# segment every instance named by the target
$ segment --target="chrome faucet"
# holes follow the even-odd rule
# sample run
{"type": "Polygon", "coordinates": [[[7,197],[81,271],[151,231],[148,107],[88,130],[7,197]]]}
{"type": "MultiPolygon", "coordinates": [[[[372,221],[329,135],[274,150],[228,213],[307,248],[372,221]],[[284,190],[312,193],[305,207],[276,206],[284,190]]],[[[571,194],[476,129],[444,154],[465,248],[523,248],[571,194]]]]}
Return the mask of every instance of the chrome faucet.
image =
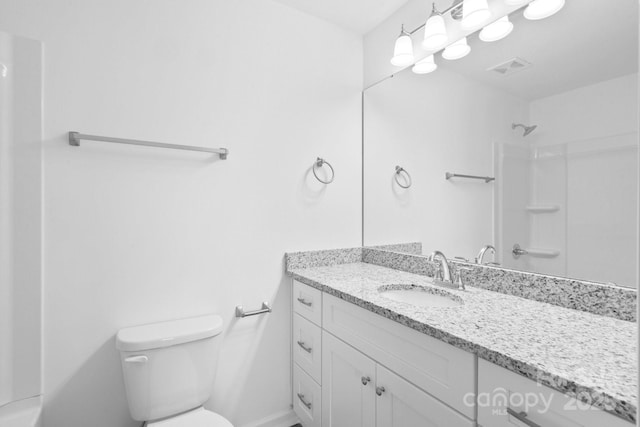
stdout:
{"type": "Polygon", "coordinates": [[[438,251],[434,251],[429,255],[428,260],[434,262],[438,262],[438,266],[437,268],[434,282],[438,282],[439,280],[445,284],[452,284],[451,274],[446,256],[442,252],[438,251]],[[440,271],[442,271],[442,279],[440,279],[440,271]]]}
{"type": "Polygon", "coordinates": [[[492,254],[495,255],[496,251],[494,246],[490,245],[485,245],[480,251],[477,256],[475,260],[476,265],[477,264],[484,264],[484,257],[487,251],[491,251],[492,254]]]}

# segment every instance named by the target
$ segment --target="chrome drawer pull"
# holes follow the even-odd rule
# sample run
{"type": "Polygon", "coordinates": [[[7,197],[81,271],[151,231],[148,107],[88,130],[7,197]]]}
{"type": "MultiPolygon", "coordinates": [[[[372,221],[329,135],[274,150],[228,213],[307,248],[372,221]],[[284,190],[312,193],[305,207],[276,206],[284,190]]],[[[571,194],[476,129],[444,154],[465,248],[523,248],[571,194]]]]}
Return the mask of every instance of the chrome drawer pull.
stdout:
{"type": "Polygon", "coordinates": [[[307,409],[311,409],[312,405],[312,403],[306,401],[305,398],[304,394],[298,393],[297,395],[299,399],[303,404],[303,405],[307,407],[307,409]]]}
{"type": "Polygon", "coordinates": [[[302,349],[308,353],[310,353],[312,352],[312,348],[305,345],[306,344],[302,341],[297,341],[297,343],[302,349]]]}
{"type": "Polygon", "coordinates": [[[301,297],[296,299],[302,304],[306,306],[310,307],[312,306],[312,302],[310,302],[301,297]]]}
{"type": "Polygon", "coordinates": [[[363,385],[367,385],[371,380],[372,379],[368,376],[363,376],[362,378],[361,376],[361,381],[363,385]]]}
{"type": "Polygon", "coordinates": [[[376,393],[379,397],[380,396],[386,391],[384,387],[376,387],[376,393]]]}
{"type": "Polygon", "coordinates": [[[526,412],[522,411],[518,413],[509,407],[507,407],[507,413],[514,417],[519,421],[530,427],[541,427],[540,425],[532,421],[531,421],[527,418],[528,414],[526,412]]]}

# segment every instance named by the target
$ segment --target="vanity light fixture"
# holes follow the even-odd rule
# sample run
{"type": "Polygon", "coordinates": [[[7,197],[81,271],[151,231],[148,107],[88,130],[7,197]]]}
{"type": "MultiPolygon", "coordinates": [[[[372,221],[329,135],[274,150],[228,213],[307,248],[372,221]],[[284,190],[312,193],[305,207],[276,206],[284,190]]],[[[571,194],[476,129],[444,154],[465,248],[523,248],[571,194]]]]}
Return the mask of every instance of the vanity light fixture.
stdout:
{"type": "Polygon", "coordinates": [[[436,10],[435,3],[433,3],[431,15],[430,15],[425,24],[424,38],[422,43],[422,47],[427,50],[437,50],[445,46],[448,40],[448,36],[444,19],[441,13],[436,10]]]}
{"type": "Polygon", "coordinates": [[[456,60],[464,57],[469,53],[471,49],[467,42],[467,37],[463,37],[449,46],[443,51],[442,56],[444,59],[451,60],[456,60]]]}
{"type": "Polygon", "coordinates": [[[404,26],[402,26],[400,35],[398,37],[395,43],[394,54],[391,60],[391,64],[395,66],[401,66],[401,67],[410,65],[414,62],[413,45],[412,40],[410,34],[405,31],[404,26]]]}
{"type": "Polygon", "coordinates": [[[513,28],[513,23],[510,22],[508,15],[488,25],[482,29],[479,35],[480,40],[487,42],[491,42],[500,40],[504,38],[512,32],[513,28]]]}
{"type": "MultiPolygon", "coordinates": [[[[471,49],[465,36],[447,46],[451,38],[447,30],[447,25],[444,18],[451,18],[452,22],[460,22],[460,27],[467,36],[481,27],[485,27],[480,31],[479,37],[482,41],[489,42],[500,40],[512,32],[513,26],[508,15],[502,17],[489,24],[492,16],[488,0],[453,0],[452,6],[442,11],[438,11],[433,0],[431,12],[425,23],[410,31],[406,31],[403,25],[394,47],[394,54],[390,61],[393,66],[404,67],[414,64],[413,71],[418,74],[425,74],[435,71],[437,67],[432,55],[416,63],[411,36],[417,32],[424,29],[424,37],[421,44],[423,49],[432,54],[443,48],[442,57],[448,60],[460,59],[469,54],[471,49]]],[[[542,19],[552,15],[562,9],[566,0],[490,0],[496,2],[503,2],[509,6],[526,6],[524,13],[525,18],[532,20],[542,19]]]]}
{"type": "Polygon", "coordinates": [[[434,55],[430,55],[425,58],[419,61],[413,66],[412,71],[417,74],[427,74],[432,72],[436,70],[438,66],[435,62],[434,55]]]}
{"type": "Polygon", "coordinates": [[[463,4],[461,25],[463,29],[471,29],[476,28],[484,24],[490,19],[491,15],[487,0],[464,0],[463,4]]]}
{"type": "Polygon", "coordinates": [[[527,7],[524,12],[524,18],[531,20],[538,20],[546,18],[552,16],[563,8],[565,4],[565,0],[533,0],[527,7]]]}

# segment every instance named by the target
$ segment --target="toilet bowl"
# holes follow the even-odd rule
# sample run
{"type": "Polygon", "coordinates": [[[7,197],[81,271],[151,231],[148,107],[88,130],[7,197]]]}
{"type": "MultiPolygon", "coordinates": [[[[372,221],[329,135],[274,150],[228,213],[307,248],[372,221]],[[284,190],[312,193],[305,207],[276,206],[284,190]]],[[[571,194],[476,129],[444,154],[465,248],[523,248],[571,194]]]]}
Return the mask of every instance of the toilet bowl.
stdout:
{"type": "Polygon", "coordinates": [[[222,318],[217,314],[171,321],[122,329],[117,333],[116,346],[120,353],[127,399],[132,419],[145,422],[147,427],[233,427],[231,423],[222,416],[204,408],[203,404],[209,400],[214,379],[222,329],[222,318]]]}

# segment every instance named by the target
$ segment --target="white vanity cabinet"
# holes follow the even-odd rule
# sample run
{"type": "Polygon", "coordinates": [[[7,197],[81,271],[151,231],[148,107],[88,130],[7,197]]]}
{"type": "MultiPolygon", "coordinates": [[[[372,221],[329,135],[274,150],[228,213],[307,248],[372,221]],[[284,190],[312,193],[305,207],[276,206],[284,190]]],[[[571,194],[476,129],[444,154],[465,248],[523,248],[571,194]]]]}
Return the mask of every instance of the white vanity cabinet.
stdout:
{"type": "Polygon", "coordinates": [[[294,411],[305,427],[321,427],[322,395],[321,391],[322,335],[322,292],[294,280],[293,287],[292,351],[293,359],[293,405],[294,411]]]}
{"type": "Polygon", "coordinates": [[[478,372],[479,376],[478,387],[478,425],[485,427],[539,426],[544,427],[630,427],[634,425],[615,416],[596,408],[590,407],[548,387],[484,360],[479,360],[478,372]]]}
{"type": "Polygon", "coordinates": [[[327,332],[323,332],[323,348],[322,427],[409,427],[413,426],[428,427],[472,427],[475,423],[453,410],[383,366],[377,363],[349,345],[327,332]]]}
{"type": "Polygon", "coordinates": [[[632,427],[631,423],[602,410],[590,407],[559,392],[513,372],[478,358],[474,355],[344,300],[294,281],[293,291],[293,406],[304,427],[475,427],[632,427]]]}
{"type": "Polygon", "coordinates": [[[456,427],[474,427],[475,409],[472,398],[470,406],[465,404],[464,396],[475,391],[476,369],[475,356],[390,320],[335,297],[294,281],[293,304],[293,392],[294,409],[304,427],[407,427],[411,426],[456,427]]]}

